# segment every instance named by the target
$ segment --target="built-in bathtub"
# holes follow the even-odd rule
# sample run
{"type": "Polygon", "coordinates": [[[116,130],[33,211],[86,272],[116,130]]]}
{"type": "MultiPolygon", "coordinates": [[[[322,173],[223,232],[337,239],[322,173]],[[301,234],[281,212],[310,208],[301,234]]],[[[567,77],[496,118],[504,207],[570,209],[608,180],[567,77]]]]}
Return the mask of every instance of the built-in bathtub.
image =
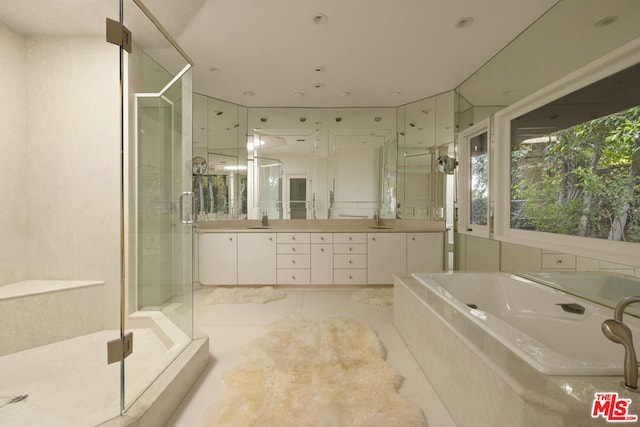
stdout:
{"type": "MultiPolygon", "coordinates": [[[[640,394],[628,392],[620,386],[624,353],[622,347],[607,340],[601,332],[600,325],[604,319],[612,317],[612,309],[515,275],[504,273],[424,273],[397,277],[395,283],[394,318],[398,330],[459,426],[498,425],[531,426],[578,426],[607,424],[602,418],[592,419],[591,412],[595,392],[613,391],[632,399],[631,412],[640,415],[640,394]]],[[[624,319],[640,337],[640,320],[626,314],[624,319]]]]}

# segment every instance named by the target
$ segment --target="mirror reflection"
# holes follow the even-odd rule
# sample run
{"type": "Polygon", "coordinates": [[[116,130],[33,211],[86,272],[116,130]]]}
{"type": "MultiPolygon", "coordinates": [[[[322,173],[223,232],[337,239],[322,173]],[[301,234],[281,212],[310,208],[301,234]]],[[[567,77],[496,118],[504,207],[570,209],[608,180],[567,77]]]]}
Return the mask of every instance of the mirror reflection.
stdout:
{"type": "Polygon", "coordinates": [[[435,167],[439,147],[453,142],[453,120],[454,96],[451,92],[399,107],[363,108],[250,108],[194,94],[194,190],[199,220],[240,219],[258,219],[265,215],[273,219],[408,218],[417,219],[442,219],[444,181],[435,167]]]}

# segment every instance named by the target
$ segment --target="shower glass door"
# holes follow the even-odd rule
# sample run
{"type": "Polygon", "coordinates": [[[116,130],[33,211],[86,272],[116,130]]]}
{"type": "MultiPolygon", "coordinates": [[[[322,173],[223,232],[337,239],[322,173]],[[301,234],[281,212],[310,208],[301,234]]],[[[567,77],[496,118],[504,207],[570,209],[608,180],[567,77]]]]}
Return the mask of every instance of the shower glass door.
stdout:
{"type": "Polygon", "coordinates": [[[132,52],[126,55],[130,109],[127,118],[130,122],[129,146],[128,233],[128,258],[126,300],[126,315],[124,319],[124,334],[133,333],[133,353],[124,360],[123,393],[123,405],[125,409],[142,393],[191,341],[193,325],[192,276],[192,240],[194,215],[191,173],[192,155],[191,147],[192,107],[191,66],[187,59],[165,35],[157,22],[153,22],[138,0],[125,5],[124,24],[131,31],[133,43],[132,52]]]}

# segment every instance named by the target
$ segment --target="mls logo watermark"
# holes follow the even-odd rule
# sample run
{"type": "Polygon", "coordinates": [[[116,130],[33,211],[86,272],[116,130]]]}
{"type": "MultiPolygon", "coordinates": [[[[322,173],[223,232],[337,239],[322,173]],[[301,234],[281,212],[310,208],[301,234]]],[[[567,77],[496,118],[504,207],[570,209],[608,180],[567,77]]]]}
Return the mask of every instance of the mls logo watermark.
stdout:
{"type": "Polygon", "coordinates": [[[595,393],[595,397],[593,403],[591,415],[592,418],[596,418],[601,417],[605,419],[609,422],[635,422],[639,419],[637,415],[628,414],[629,406],[631,403],[631,399],[618,398],[618,393],[614,392],[604,392],[602,393],[595,393]]]}

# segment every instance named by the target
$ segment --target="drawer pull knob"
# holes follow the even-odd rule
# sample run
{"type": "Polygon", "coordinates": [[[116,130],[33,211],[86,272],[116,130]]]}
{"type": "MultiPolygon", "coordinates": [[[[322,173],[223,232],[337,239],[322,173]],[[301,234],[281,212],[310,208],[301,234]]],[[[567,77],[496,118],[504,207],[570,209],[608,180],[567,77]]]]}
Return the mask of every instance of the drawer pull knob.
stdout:
{"type": "Polygon", "coordinates": [[[349,279],[352,279],[353,278],[352,275],[349,275],[349,279]]]}
{"type": "Polygon", "coordinates": [[[559,260],[556,260],[556,264],[562,264],[562,260],[561,259],[557,259],[559,260]]]}
{"type": "Polygon", "coordinates": [[[412,237],[412,241],[415,241],[416,240],[415,237],[412,237]]]}
{"type": "Polygon", "coordinates": [[[320,252],[324,252],[324,248],[319,249],[322,251],[320,252]]]}
{"type": "Polygon", "coordinates": [[[322,237],[321,235],[320,240],[323,241],[324,239],[323,235],[322,237]]]}
{"type": "Polygon", "coordinates": [[[348,263],[351,264],[353,263],[352,260],[349,260],[348,263]]]}
{"type": "Polygon", "coordinates": [[[295,246],[293,249],[292,247],[292,252],[295,252],[296,250],[295,246]]]}
{"type": "Polygon", "coordinates": [[[352,249],[353,248],[349,247],[349,251],[352,251],[352,249]]]}
{"type": "Polygon", "coordinates": [[[292,239],[294,242],[296,240],[295,236],[293,236],[292,239]]]}
{"type": "Polygon", "coordinates": [[[375,237],[372,237],[372,241],[375,241],[376,240],[375,237]]]}
{"type": "Polygon", "coordinates": [[[351,241],[352,239],[352,237],[349,237],[348,240],[351,241]]]}
{"type": "Polygon", "coordinates": [[[295,280],[295,276],[293,274],[292,279],[295,280]]]}
{"type": "Polygon", "coordinates": [[[292,260],[292,264],[296,264],[296,261],[294,260],[292,260]]]}
{"type": "Polygon", "coordinates": [[[229,241],[233,241],[233,237],[232,239],[230,236],[229,241]]]}

